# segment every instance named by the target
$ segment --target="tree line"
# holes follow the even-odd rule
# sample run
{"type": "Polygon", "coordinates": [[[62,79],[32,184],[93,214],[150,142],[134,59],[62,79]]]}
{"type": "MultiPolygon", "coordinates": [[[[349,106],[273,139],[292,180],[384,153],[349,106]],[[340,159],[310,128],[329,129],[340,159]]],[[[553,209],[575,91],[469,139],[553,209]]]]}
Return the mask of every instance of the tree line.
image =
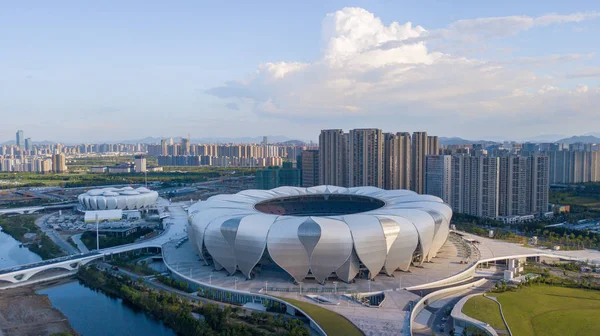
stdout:
{"type": "Polygon", "coordinates": [[[246,336],[273,335],[304,336],[310,335],[309,330],[302,321],[294,318],[287,318],[280,314],[273,315],[266,313],[251,313],[239,307],[224,306],[220,307],[214,304],[205,304],[187,299],[172,293],[151,289],[138,282],[124,275],[114,275],[107,271],[102,271],[93,266],[79,268],[78,277],[82,283],[92,288],[120,298],[125,302],[137,308],[162,321],[179,335],[187,336],[197,335],[218,336],[216,335],[229,336],[239,335],[246,336]]]}

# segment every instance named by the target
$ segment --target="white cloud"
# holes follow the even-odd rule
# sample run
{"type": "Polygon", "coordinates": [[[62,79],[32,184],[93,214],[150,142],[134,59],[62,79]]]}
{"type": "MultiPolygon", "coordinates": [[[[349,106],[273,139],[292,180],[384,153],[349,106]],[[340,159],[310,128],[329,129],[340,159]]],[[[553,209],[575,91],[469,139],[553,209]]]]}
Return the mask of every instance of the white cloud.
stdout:
{"type": "Polygon", "coordinates": [[[538,119],[548,115],[567,113],[589,116],[594,102],[599,103],[598,90],[583,85],[571,90],[561,88],[561,78],[552,75],[555,65],[593,58],[593,55],[568,54],[494,61],[461,57],[448,52],[433,51],[427,46],[434,38],[443,42],[452,40],[471,43],[508,36],[534,27],[593,19],[599,16],[596,12],[565,15],[550,14],[538,17],[514,16],[456,21],[444,29],[431,31],[411,23],[386,25],[371,13],[361,8],[345,8],[325,17],[322,30],[324,46],[322,58],[310,63],[282,62],[261,64],[253,76],[243,81],[235,81],[207,92],[222,98],[250,100],[256,113],[275,117],[322,120],[324,124],[339,122],[341,127],[348,124],[375,123],[384,128],[393,123],[399,123],[393,130],[410,130],[416,128],[444,129],[447,125],[438,123],[446,121],[465,128],[475,121],[503,122],[519,120],[538,120],[533,126],[542,127],[538,119]]]}

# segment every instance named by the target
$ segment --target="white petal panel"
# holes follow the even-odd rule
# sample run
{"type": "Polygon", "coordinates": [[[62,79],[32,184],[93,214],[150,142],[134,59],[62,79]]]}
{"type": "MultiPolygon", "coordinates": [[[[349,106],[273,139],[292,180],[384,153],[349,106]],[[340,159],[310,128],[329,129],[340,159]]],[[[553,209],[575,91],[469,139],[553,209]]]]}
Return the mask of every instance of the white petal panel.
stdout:
{"type": "Polygon", "coordinates": [[[351,254],[342,266],[336,270],[336,275],[343,281],[347,283],[351,282],[359,272],[360,262],[356,253],[353,248],[351,254]]]}
{"type": "Polygon", "coordinates": [[[256,214],[243,217],[239,224],[235,244],[235,255],[238,266],[241,272],[249,279],[251,276],[251,272],[261,258],[266,248],[267,238],[268,233],[271,226],[277,217],[275,216],[263,214],[256,214]]]}
{"type": "Polygon", "coordinates": [[[318,217],[311,217],[320,227],[320,238],[310,256],[310,268],[312,273],[318,281],[323,283],[327,277],[340,268],[349,257],[351,253],[353,244],[352,236],[348,227],[343,221],[328,218],[318,217]]]}
{"type": "Polygon", "coordinates": [[[386,222],[392,221],[399,227],[399,233],[396,239],[389,248],[385,264],[385,270],[388,275],[390,275],[398,268],[404,271],[408,271],[413,258],[413,254],[418,244],[419,236],[414,224],[405,218],[396,216],[379,215],[378,217],[383,226],[387,225],[386,222]]]}
{"type": "Polygon", "coordinates": [[[204,242],[207,249],[214,261],[216,261],[231,274],[235,273],[237,267],[234,251],[234,247],[233,243],[237,232],[237,227],[242,218],[243,217],[221,217],[210,222],[204,233],[204,242]]]}
{"type": "Polygon", "coordinates": [[[271,227],[267,237],[267,245],[268,251],[273,261],[288,273],[298,282],[302,281],[308,273],[309,269],[309,258],[304,246],[298,237],[298,227],[307,219],[303,217],[280,217],[275,221],[271,227]]]}
{"type": "Polygon", "coordinates": [[[382,227],[379,221],[375,216],[369,215],[351,215],[344,216],[344,220],[352,232],[352,236],[354,243],[354,247],[360,260],[368,269],[371,273],[372,279],[380,272],[384,265],[387,253],[386,242],[382,227]]]}

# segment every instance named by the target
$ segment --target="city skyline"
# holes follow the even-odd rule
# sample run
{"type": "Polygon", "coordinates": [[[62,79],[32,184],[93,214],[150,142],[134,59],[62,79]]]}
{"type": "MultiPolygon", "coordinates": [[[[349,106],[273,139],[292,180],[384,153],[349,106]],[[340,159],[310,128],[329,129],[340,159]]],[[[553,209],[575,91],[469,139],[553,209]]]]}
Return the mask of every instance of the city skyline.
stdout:
{"type": "Polygon", "coordinates": [[[466,139],[525,139],[545,135],[581,135],[597,131],[600,121],[596,108],[600,99],[597,45],[588,39],[600,30],[599,14],[593,1],[506,3],[501,5],[470,3],[465,5],[435,2],[413,5],[358,1],[351,7],[341,1],[292,3],[236,4],[238,14],[232,13],[229,5],[180,1],[177,5],[107,2],[92,7],[77,3],[41,4],[35,7],[20,3],[6,5],[0,16],[0,38],[8,31],[1,57],[0,107],[3,117],[0,140],[14,139],[14,131],[23,128],[35,141],[76,142],[100,142],[115,139],[137,139],[156,134],[190,134],[194,137],[237,136],[258,136],[276,129],[292,138],[307,140],[304,134],[317,134],[320,129],[374,127],[389,131],[397,129],[424,130],[442,137],[459,136],[466,139]]]}

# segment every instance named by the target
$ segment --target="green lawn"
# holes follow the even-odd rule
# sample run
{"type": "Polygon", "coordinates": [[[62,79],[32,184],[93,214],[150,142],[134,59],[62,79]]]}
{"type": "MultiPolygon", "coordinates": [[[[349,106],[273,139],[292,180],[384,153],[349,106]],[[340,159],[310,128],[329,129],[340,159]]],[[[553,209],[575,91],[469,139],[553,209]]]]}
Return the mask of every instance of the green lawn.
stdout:
{"type": "Polygon", "coordinates": [[[483,295],[479,295],[473,297],[467,301],[462,310],[462,312],[468,316],[483,322],[487,323],[496,329],[505,329],[505,326],[501,317],[500,311],[498,304],[489,299],[482,296],[483,295]]]}
{"type": "Polygon", "coordinates": [[[567,288],[544,285],[533,285],[513,292],[495,293],[489,295],[497,297],[502,306],[509,326],[514,335],[524,336],[533,335],[537,336],[570,335],[600,335],[600,291],[567,288]]]}
{"type": "Polygon", "coordinates": [[[302,310],[317,322],[318,325],[329,335],[334,336],[338,335],[347,336],[363,336],[364,334],[355,326],[344,317],[334,312],[316,305],[305,302],[287,298],[279,297],[281,299],[294,305],[302,310]]]}

